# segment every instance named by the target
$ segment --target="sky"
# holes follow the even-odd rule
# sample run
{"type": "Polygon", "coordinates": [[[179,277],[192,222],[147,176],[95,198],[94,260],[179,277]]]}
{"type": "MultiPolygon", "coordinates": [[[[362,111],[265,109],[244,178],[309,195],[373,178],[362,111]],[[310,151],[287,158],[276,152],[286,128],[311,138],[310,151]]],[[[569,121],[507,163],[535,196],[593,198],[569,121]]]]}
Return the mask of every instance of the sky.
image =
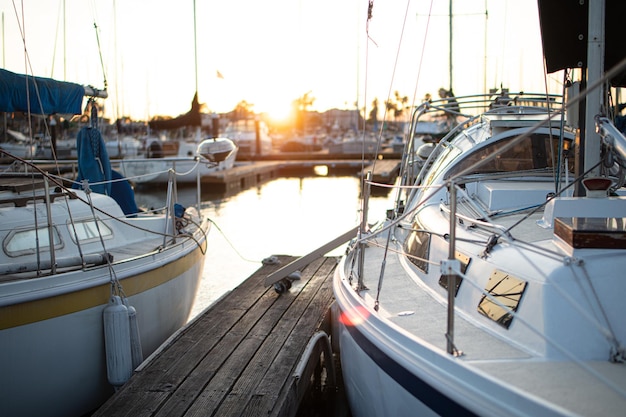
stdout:
{"type": "MultiPolygon", "coordinates": [[[[449,31],[448,2],[441,0],[373,0],[372,18],[367,20],[369,0],[118,0],[0,0],[2,19],[2,66],[7,70],[64,80],[102,88],[106,81],[109,98],[104,102],[106,116],[113,118],[128,116],[136,120],[146,120],[157,115],[174,116],[188,112],[196,88],[201,102],[211,111],[221,113],[230,111],[244,99],[255,112],[266,112],[277,118],[288,114],[293,101],[307,93],[314,98],[312,110],[342,109],[369,106],[375,98],[382,103],[397,92],[413,101],[429,93],[435,96],[440,87],[449,88],[449,31]],[[196,26],[194,51],[194,8],[196,26]]],[[[536,0],[462,0],[453,4],[453,89],[456,95],[475,94],[500,85],[515,90],[544,92],[545,85],[536,0]]],[[[557,78],[549,80],[550,91],[558,87],[557,78]]]]}

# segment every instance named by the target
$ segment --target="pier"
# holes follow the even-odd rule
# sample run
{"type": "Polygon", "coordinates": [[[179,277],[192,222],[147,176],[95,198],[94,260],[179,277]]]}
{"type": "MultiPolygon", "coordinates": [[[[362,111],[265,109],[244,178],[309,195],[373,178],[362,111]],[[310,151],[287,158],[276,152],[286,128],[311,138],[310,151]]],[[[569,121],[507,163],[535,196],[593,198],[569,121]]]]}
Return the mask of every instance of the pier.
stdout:
{"type": "MultiPolygon", "coordinates": [[[[242,283],[211,306],[173,336],[137,368],[129,381],[95,412],[94,417],[139,416],[296,416],[305,399],[307,391],[323,377],[330,393],[337,392],[342,373],[335,370],[336,365],[327,335],[331,334],[330,307],[333,301],[332,276],[337,264],[337,257],[318,257],[299,270],[302,276],[293,282],[290,289],[279,294],[272,285],[266,286],[266,278],[297,260],[289,255],[267,258],[278,262],[268,262],[242,283]]],[[[333,405],[333,412],[323,415],[347,416],[347,406],[333,405]]]]}
{"type": "Polygon", "coordinates": [[[387,184],[393,184],[397,177],[400,166],[400,159],[384,159],[364,162],[357,159],[329,159],[325,160],[309,159],[294,159],[292,160],[269,160],[249,161],[237,163],[233,168],[208,174],[202,177],[202,182],[214,190],[230,195],[241,191],[287,175],[314,175],[317,168],[323,166],[327,168],[328,174],[346,174],[363,176],[368,172],[372,172],[372,182],[387,184]]]}

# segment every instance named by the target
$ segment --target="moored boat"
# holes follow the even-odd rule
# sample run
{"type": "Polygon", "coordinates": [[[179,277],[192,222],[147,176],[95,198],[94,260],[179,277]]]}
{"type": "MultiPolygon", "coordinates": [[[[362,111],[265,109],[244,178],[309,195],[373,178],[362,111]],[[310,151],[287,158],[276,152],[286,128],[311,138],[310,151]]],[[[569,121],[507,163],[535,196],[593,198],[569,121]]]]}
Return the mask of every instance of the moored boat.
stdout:
{"type": "MultiPolygon", "coordinates": [[[[351,412],[355,417],[433,415],[527,416],[620,415],[626,407],[626,327],[622,323],[626,285],[622,272],[626,266],[626,192],[623,187],[626,137],[613,126],[603,92],[625,85],[626,63],[623,56],[606,53],[607,72],[594,67],[605,61],[588,58],[588,89],[580,95],[568,94],[567,108],[557,96],[511,92],[457,100],[463,117],[461,124],[423,154],[411,139],[406,145],[397,203],[384,222],[368,227],[366,205],[361,226],[335,273],[333,288],[336,299],[333,341],[338,349],[351,412]],[[570,118],[582,96],[587,100],[587,129],[582,129],[570,118]],[[487,109],[477,114],[471,111],[476,108],[487,109]]],[[[611,0],[571,5],[593,29],[610,26],[621,6],[611,0]]],[[[545,40],[549,19],[551,2],[538,1],[545,40]]],[[[414,111],[413,127],[437,102],[425,102],[414,111]]],[[[573,80],[571,93],[580,85],[573,80]]],[[[561,4],[558,13],[569,12],[561,4]]],[[[597,42],[596,31],[588,37],[597,42]]]]}
{"type": "Polygon", "coordinates": [[[185,140],[173,140],[163,141],[158,138],[151,138],[146,140],[145,153],[135,158],[125,158],[118,161],[122,173],[136,184],[163,184],[168,182],[170,177],[170,171],[175,174],[179,183],[196,183],[198,179],[213,173],[233,168],[237,156],[238,148],[233,141],[227,138],[208,138],[202,140],[198,137],[185,140]],[[220,155],[218,160],[207,155],[220,155]]]}
{"type": "Polygon", "coordinates": [[[238,156],[244,159],[250,158],[255,156],[271,154],[273,148],[271,136],[269,134],[269,129],[267,125],[264,121],[253,118],[246,118],[233,121],[228,124],[224,132],[223,136],[233,141],[238,146],[238,156]]]}
{"type": "Polygon", "coordinates": [[[215,172],[229,169],[234,166],[239,149],[235,142],[225,137],[215,137],[207,138],[203,136],[202,128],[206,123],[202,120],[208,116],[200,112],[197,92],[193,98],[190,111],[173,119],[159,120],[154,120],[149,123],[150,128],[166,133],[159,135],[148,135],[144,140],[143,152],[135,158],[126,158],[119,161],[121,172],[134,183],[141,184],[163,184],[169,182],[170,172],[176,176],[177,182],[194,184],[204,176],[215,172]],[[171,138],[167,135],[175,135],[183,132],[183,138],[175,137],[171,138]],[[193,134],[184,134],[186,130],[192,130],[193,134]]]}
{"type": "MultiPolygon", "coordinates": [[[[194,206],[186,208],[178,204],[173,180],[169,185],[167,200],[161,209],[149,213],[138,210],[128,181],[111,169],[103,138],[95,126],[89,126],[78,135],[78,180],[71,183],[22,160],[20,172],[3,171],[0,175],[0,239],[3,243],[0,259],[0,367],[2,371],[0,391],[0,416],[82,416],[95,409],[129,378],[134,368],[187,321],[203,271],[209,225],[194,206]]],[[[81,114],[83,97],[106,97],[106,92],[72,83],[16,74],[2,70],[0,111],[37,111],[41,114],[81,114]]],[[[3,156],[14,157],[3,150],[3,156]]]]}

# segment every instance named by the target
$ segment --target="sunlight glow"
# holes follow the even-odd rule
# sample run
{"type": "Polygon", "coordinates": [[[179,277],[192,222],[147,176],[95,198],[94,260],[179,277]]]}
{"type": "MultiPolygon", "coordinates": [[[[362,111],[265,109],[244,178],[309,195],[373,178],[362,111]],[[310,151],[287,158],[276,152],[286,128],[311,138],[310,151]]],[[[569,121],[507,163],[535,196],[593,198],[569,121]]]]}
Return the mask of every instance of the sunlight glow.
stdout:
{"type": "MultiPolygon", "coordinates": [[[[230,112],[243,100],[254,105],[251,109],[257,113],[267,112],[274,119],[285,119],[289,114],[293,101],[310,91],[315,100],[310,110],[343,109],[370,106],[375,97],[382,104],[395,92],[418,99],[449,85],[447,2],[436,2],[429,19],[429,8],[422,2],[413,2],[409,11],[403,2],[379,2],[374,7],[372,20],[367,21],[367,1],[304,0],[295,2],[289,0],[198,2],[196,10],[197,68],[195,68],[193,4],[190,0],[174,3],[169,0],[153,0],[147,8],[144,2],[105,0],[94,2],[67,1],[67,17],[64,22],[59,5],[67,0],[24,2],[24,22],[18,22],[11,0],[0,0],[0,11],[4,13],[2,68],[16,72],[56,78],[101,88],[107,78],[109,97],[104,104],[107,117],[129,116],[139,121],[157,115],[175,116],[187,112],[197,84],[199,100],[212,112],[230,112]],[[24,27],[29,58],[27,67],[18,23],[24,27]],[[401,32],[404,17],[407,22],[405,34],[401,32]],[[100,44],[96,42],[95,24],[100,44]]],[[[480,93],[483,89],[503,86],[515,90],[541,92],[544,84],[536,0],[473,0],[454,3],[454,93],[459,96],[480,93]],[[518,30],[508,30],[512,22],[525,22],[518,30]]]]}

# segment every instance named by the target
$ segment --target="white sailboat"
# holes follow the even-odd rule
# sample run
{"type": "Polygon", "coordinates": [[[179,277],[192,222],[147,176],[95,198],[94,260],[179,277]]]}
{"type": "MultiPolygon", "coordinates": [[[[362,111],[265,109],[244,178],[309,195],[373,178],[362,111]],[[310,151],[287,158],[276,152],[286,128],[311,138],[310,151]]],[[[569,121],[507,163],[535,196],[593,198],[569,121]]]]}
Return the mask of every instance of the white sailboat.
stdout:
{"type": "MultiPolygon", "coordinates": [[[[441,140],[427,158],[419,174],[412,170],[421,164],[419,151],[409,144],[403,161],[402,186],[396,205],[384,223],[368,227],[366,199],[362,224],[336,271],[333,286],[336,298],[333,343],[339,353],[352,416],[426,416],[439,415],[522,416],[623,415],[626,405],[626,335],[624,297],[626,293],[626,193],[623,187],[626,138],[613,125],[604,96],[611,86],[625,86],[626,63],[623,50],[608,50],[607,55],[593,55],[605,50],[602,30],[613,31],[624,7],[616,1],[595,0],[567,5],[542,0],[538,1],[545,46],[551,28],[558,29],[550,18],[557,17],[576,26],[576,15],[590,26],[588,57],[566,59],[566,64],[586,61],[584,94],[568,97],[566,108],[558,97],[509,92],[495,96],[457,98],[465,122],[441,140]],[[587,103],[586,130],[578,128],[571,116],[583,96],[587,103]],[[476,117],[470,114],[485,103],[489,109],[476,117]],[[567,107],[569,119],[562,117],[567,107]]],[[[563,69],[547,52],[570,53],[558,37],[552,48],[544,47],[549,68],[563,69]]],[[[445,112],[445,106],[432,101],[416,108],[413,125],[434,109],[445,112]]]]}
{"type": "Polygon", "coordinates": [[[181,138],[162,139],[158,137],[150,136],[144,140],[145,152],[138,158],[129,158],[121,162],[120,168],[124,175],[137,184],[162,184],[167,182],[172,172],[180,183],[196,183],[198,179],[215,172],[229,169],[234,166],[239,149],[238,145],[230,138],[213,136],[208,138],[202,136],[202,127],[208,124],[200,111],[201,106],[198,100],[198,73],[196,17],[196,4],[194,0],[193,4],[194,34],[194,52],[195,92],[189,112],[172,119],[156,120],[149,123],[151,130],[164,130],[169,132],[183,128],[194,130],[194,134],[181,138]]]}
{"type": "Polygon", "coordinates": [[[170,132],[180,129],[191,129],[195,132],[188,137],[174,139],[152,135],[144,139],[144,149],[143,153],[133,158],[125,158],[119,161],[120,171],[135,184],[164,184],[169,181],[170,173],[175,175],[178,183],[189,184],[195,184],[198,179],[213,173],[229,169],[234,166],[239,149],[233,140],[223,137],[206,138],[202,136],[203,116],[200,112],[200,105],[196,94],[192,102],[192,107],[189,112],[176,118],[167,120],[150,122],[151,126],[157,130],[164,130],[170,132]]]}
{"type": "MultiPolygon", "coordinates": [[[[161,209],[152,213],[140,212],[137,208],[128,182],[111,170],[104,143],[97,127],[87,127],[78,136],[79,181],[71,186],[59,176],[45,172],[23,159],[1,150],[3,156],[18,159],[20,172],[3,171],[0,175],[0,330],[0,416],[83,416],[98,407],[129,378],[136,366],[187,321],[203,271],[209,225],[194,207],[186,208],[177,203],[175,182],[170,182],[166,201],[161,209]]],[[[0,112],[31,111],[41,114],[81,114],[83,96],[102,97],[107,93],[71,83],[16,74],[0,69],[0,112]]]]}

